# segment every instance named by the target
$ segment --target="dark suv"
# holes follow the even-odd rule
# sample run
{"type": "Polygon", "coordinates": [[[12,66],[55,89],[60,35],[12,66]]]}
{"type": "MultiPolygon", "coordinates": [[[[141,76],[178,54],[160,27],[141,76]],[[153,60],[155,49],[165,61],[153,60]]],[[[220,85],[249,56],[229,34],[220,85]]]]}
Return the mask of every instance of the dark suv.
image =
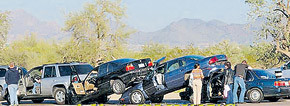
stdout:
{"type": "Polygon", "coordinates": [[[91,82],[98,86],[99,89],[105,88],[103,89],[107,90],[111,90],[115,93],[118,94],[122,94],[125,90],[125,88],[130,86],[142,80],[147,74],[149,69],[153,64],[150,58],[145,59],[141,59],[137,60],[138,59],[123,58],[125,59],[119,59],[115,60],[102,64],[98,67],[93,70],[97,70],[98,72],[97,76],[95,80],[97,82],[91,82]],[[110,88],[112,89],[107,89],[110,88]]]}

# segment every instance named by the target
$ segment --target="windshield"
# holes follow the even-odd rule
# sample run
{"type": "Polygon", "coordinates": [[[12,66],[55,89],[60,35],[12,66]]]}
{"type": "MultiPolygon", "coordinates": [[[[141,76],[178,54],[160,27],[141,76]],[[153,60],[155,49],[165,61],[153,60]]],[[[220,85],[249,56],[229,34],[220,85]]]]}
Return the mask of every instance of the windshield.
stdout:
{"type": "Polygon", "coordinates": [[[264,79],[276,79],[276,76],[275,75],[264,70],[254,70],[254,71],[259,78],[264,79]]]}
{"type": "Polygon", "coordinates": [[[0,69],[0,77],[4,77],[6,72],[6,69],[0,69]]]}

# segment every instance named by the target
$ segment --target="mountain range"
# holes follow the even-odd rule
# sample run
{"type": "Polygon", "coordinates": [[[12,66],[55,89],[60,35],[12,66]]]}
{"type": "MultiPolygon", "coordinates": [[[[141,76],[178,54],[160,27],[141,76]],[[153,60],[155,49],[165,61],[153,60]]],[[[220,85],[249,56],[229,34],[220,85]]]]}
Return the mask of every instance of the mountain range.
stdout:
{"type": "MultiPolygon", "coordinates": [[[[146,32],[138,31],[130,36],[127,40],[129,46],[135,46],[140,47],[145,44],[150,43],[157,43],[166,44],[172,46],[185,46],[190,44],[194,44],[196,46],[201,47],[205,47],[210,45],[215,44],[223,40],[229,40],[232,42],[236,42],[240,44],[250,44],[254,41],[254,37],[253,28],[247,26],[247,24],[228,24],[224,22],[218,20],[204,21],[200,19],[191,19],[185,18],[178,21],[172,23],[162,29],[156,31],[150,32],[146,32]]],[[[16,39],[22,38],[26,34],[32,32],[37,33],[38,37],[42,39],[56,39],[58,40],[63,39],[69,36],[69,33],[61,31],[61,27],[58,23],[54,22],[50,22],[42,21],[38,19],[32,15],[28,13],[23,10],[15,10],[17,11],[12,11],[10,15],[11,19],[11,28],[8,35],[8,41],[12,41],[16,39]]]]}

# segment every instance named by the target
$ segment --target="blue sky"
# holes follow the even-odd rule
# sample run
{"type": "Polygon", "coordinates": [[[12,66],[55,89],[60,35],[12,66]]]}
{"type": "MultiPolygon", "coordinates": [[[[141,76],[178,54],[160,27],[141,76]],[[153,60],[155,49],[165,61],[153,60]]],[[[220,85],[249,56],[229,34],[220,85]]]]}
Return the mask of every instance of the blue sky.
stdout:
{"type": "MultiPolygon", "coordinates": [[[[173,22],[177,21],[183,18],[200,19],[207,21],[214,20],[219,20],[228,23],[238,23],[242,24],[247,22],[247,13],[249,8],[244,2],[244,0],[123,0],[123,4],[127,7],[127,18],[123,20],[129,25],[129,26],[141,31],[146,31],[146,32],[159,30],[173,22]]],[[[64,25],[65,15],[71,11],[77,11],[82,9],[83,5],[87,2],[91,2],[94,0],[0,0],[0,11],[7,10],[11,11],[15,10],[22,9],[43,21],[54,21],[62,25],[64,25]]]]}

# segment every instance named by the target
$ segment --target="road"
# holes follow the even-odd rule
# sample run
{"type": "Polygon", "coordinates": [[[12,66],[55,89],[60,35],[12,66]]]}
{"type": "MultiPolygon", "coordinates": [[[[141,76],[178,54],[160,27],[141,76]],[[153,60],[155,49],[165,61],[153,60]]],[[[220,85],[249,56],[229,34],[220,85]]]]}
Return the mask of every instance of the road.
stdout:
{"type": "MultiPolygon", "coordinates": [[[[238,106],[289,106],[290,102],[290,99],[282,99],[277,102],[262,101],[261,103],[254,103],[238,104],[238,106]]],[[[180,100],[178,93],[172,93],[165,95],[164,99],[162,103],[163,104],[167,104],[162,106],[164,106],[172,104],[183,104],[179,106],[183,106],[185,104],[190,104],[190,102],[182,100],[180,100]]],[[[22,100],[20,106],[32,106],[30,105],[37,106],[51,106],[56,105],[56,102],[52,99],[48,99],[43,102],[44,103],[37,104],[33,104],[33,102],[29,100],[22,100]]],[[[114,105],[116,106],[120,106],[119,102],[118,104],[118,100],[120,96],[121,95],[113,95],[111,96],[110,97],[110,101],[104,106],[110,106],[114,105]]],[[[0,101],[2,105],[7,105],[7,102],[5,101],[0,101]]],[[[204,103],[207,105],[211,105],[213,103],[204,103]]],[[[131,104],[130,104],[127,106],[135,106],[131,104]]],[[[150,104],[149,102],[146,103],[150,104]]],[[[220,102],[222,102],[221,100],[220,102]]]]}

